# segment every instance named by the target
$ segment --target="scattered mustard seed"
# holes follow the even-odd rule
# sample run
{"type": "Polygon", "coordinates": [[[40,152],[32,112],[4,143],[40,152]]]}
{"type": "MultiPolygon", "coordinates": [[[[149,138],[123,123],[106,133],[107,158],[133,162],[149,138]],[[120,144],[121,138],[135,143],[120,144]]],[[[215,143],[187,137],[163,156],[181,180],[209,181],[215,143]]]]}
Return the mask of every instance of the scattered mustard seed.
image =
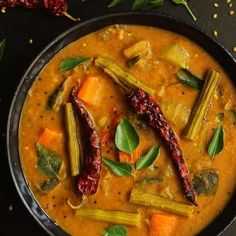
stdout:
{"type": "Polygon", "coordinates": [[[230,17],[231,16],[234,15],[234,11],[232,10],[230,11],[229,12],[230,17]]]}
{"type": "Polygon", "coordinates": [[[232,1],[230,0],[226,0],[227,3],[230,3],[232,1]]]}
{"type": "Polygon", "coordinates": [[[218,36],[218,32],[215,30],[213,30],[213,34],[216,38],[218,36]]]}
{"type": "Polygon", "coordinates": [[[233,49],[234,52],[236,52],[236,45],[233,49]]]}
{"type": "Polygon", "coordinates": [[[6,13],[6,7],[2,7],[1,9],[1,13],[4,13],[2,14],[6,13]]]}
{"type": "Polygon", "coordinates": [[[216,19],[218,16],[218,14],[216,13],[213,14],[213,19],[216,19]]]}
{"type": "Polygon", "coordinates": [[[212,4],[214,5],[214,7],[218,8],[219,6],[219,4],[217,3],[212,4]]]}
{"type": "Polygon", "coordinates": [[[10,210],[8,211],[11,211],[13,210],[13,205],[11,203],[8,209],[10,210]]]}
{"type": "Polygon", "coordinates": [[[233,4],[231,3],[227,5],[229,6],[227,7],[232,8],[233,4]]]}
{"type": "Polygon", "coordinates": [[[32,44],[33,43],[33,39],[29,39],[29,44],[32,44]]]}

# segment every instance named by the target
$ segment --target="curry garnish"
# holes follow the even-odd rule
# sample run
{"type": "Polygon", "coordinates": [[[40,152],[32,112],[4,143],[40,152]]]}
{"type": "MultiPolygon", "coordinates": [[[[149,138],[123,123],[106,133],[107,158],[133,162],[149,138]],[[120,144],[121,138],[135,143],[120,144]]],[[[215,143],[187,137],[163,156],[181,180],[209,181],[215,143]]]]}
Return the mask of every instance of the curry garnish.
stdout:
{"type": "Polygon", "coordinates": [[[108,227],[104,229],[104,236],[127,236],[128,234],[127,228],[123,225],[115,225],[108,227]]]}
{"type": "Polygon", "coordinates": [[[121,176],[133,175],[133,173],[132,166],[129,164],[125,162],[116,162],[104,157],[103,156],[103,161],[106,166],[110,168],[109,169],[116,175],[121,176]]]}
{"type": "Polygon", "coordinates": [[[204,82],[205,81],[199,78],[187,69],[185,68],[180,68],[176,73],[176,75],[179,81],[184,84],[193,88],[196,89],[200,90],[203,86],[204,82]]]}
{"type": "Polygon", "coordinates": [[[217,128],[214,133],[213,137],[208,148],[208,152],[211,157],[213,158],[219,153],[223,150],[224,144],[224,132],[223,127],[221,123],[219,123],[217,128]]]}
{"type": "Polygon", "coordinates": [[[63,71],[71,70],[71,69],[75,68],[75,67],[80,65],[89,60],[90,60],[90,58],[82,57],[78,57],[73,58],[67,58],[63,59],[61,63],[60,64],[60,70],[63,71]]]}

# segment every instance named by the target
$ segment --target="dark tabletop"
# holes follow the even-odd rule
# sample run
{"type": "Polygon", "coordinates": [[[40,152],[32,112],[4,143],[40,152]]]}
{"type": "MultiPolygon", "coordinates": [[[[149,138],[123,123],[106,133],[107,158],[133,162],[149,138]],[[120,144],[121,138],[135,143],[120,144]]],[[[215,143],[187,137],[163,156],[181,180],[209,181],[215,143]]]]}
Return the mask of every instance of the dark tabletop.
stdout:
{"type": "MultiPolygon", "coordinates": [[[[7,158],[5,137],[7,120],[10,104],[17,86],[22,76],[32,61],[45,46],[56,37],[66,30],[76,24],[64,17],[55,17],[48,14],[43,11],[33,11],[21,8],[7,9],[5,14],[0,13],[0,39],[7,38],[6,48],[2,59],[0,62],[0,133],[1,137],[0,170],[0,236],[15,235],[26,236],[30,235],[37,236],[44,236],[46,234],[31,216],[21,201],[17,193],[10,174],[7,158]]],[[[200,27],[210,35],[215,38],[232,53],[236,59],[236,53],[232,50],[236,46],[236,0],[231,0],[232,6],[225,0],[208,0],[202,1],[192,0],[189,3],[198,20],[194,22],[183,6],[177,6],[172,4],[170,0],[165,0],[165,5],[155,10],[155,11],[177,16],[200,27]],[[230,10],[235,10],[234,16],[229,14],[230,10]],[[213,31],[217,31],[218,35],[216,38],[213,34],[213,31]],[[213,13],[217,13],[217,18],[213,19],[213,13]],[[213,6],[217,2],[219,6],[213,6]]],[[[82,21],[104,14],[129,10],[132,1],[126,0],[121,6],[110,9],[106,8],[109,1],[103,0],[89,0],[85,1],[75,0],[69,0],[69,11],[73,16],[80,17],[82,21]]],[[[236,235],[236,223],[223,234],[230,236],[236,235]]]]}

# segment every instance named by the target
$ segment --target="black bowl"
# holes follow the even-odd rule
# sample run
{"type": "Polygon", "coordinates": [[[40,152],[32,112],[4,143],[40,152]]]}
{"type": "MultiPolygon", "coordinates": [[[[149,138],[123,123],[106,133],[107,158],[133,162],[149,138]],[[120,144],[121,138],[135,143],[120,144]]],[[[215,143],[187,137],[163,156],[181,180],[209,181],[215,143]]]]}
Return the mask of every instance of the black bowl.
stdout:
{"type": "MultiPolygon", "coordinates": [[[[68,44],[77,39],[111,24],[134,24],[154,26],[178,33],[185,36],[199,45],[203,48],[218,61],[225,70],[229,77],[233,79],[236,74],[236,62],[234,59],[226,49],[220,45],[208,35],[193,25],[185,22],[178,18],[162,14],[154,13],[135,13],[118,13],[96,18],[82,23],[67,31],[48,45],[36,59],[32,63],[20,82],[12,102],[8,120],[7,135],[7,146],[9,162],[12,176],[18,192],[23,202],[31,214],[39,224],[49,235],[65,236],[69,235],[47,216],[47,215],[34,197],[29,187],[21,166],[18,147],[18,132],[21,113],[27,94],[33,82],[41,70],[50,59],[58,52],[68,44]]],[[[236,193],[235,193],[228,204],[219,216],[198,235],[222,235],[226,228],[230,226],[233,221],[236,217],[236,193]]],[[[232,82],[236,85],[236,79],[232,82]]]]}

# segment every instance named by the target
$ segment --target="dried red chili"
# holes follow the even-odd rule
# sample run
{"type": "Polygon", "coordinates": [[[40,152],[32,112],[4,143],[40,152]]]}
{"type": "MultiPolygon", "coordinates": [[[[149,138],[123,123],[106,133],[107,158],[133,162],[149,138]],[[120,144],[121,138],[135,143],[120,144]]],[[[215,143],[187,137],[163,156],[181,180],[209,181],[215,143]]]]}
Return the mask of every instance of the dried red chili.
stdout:
{"type": "Polygon", "coordinates": [[[83,138],[85,150],[85,165],[82,172],[79,176],[77,185],[80,192],[84,194],[94,194],[97,190],[100,177],[100,173],[102,165],[101,150],[100,143],[98,135],[96,131],[95,125],[89,113],[86,109],[84,105],[77,97],[77,88],[73,88],[71,93],[71,97],[72,103],[77,113],[80,122],[83,128],[83,134],[84,134],[83,138]]]}
{"type": "Polygon", "coordinates": [[[19,7],[24,7],[30,9],[44,9],[46,10],[53,15],[58,16],[63,16],[63,15],[69,18],[74,21],[76,21],[79,19],[76,19],[68,14],[67,12],[68,8],[68,4],[63,0],[0,0],[0,7],[9,7],[11,8],[21,6],[19,7]]]}
{"type": "Polygon", "coordinates": [[[165,118],[159,106],[153,98],[152,98],[145,92],[141,89],[137,89],[131,93],[128,97],[128,101],[133,110],[152,127],[157,130],[164,141],[171,155],[174,164],[181,180],[183,184],[184,191],[187,197],[193,204],[197,205],[196,198],[195,200],[196,194],[193,187],[188,169],[183,156],[179,140],[165,118]]]}

